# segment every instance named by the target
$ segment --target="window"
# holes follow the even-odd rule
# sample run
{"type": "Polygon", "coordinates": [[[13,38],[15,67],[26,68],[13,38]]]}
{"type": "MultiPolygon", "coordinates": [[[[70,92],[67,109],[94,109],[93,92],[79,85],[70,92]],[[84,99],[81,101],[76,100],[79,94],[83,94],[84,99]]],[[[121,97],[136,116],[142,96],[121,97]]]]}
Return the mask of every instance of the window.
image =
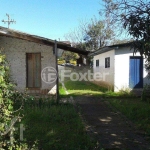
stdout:
{"type": "Polygon", "coordinates": [[[30,88],[40,88],[41,84],[41,54],[39,53],[27,53],[26,56],[26,60],[27,74],[26,73],[27,77],[27,87],[30,88]]]}
{"type": "Polygon", "coordinates": [[[105,58],[105,68],[109,68],[110,66],[110,57],[106,57],[108,58],[105,58]]]}
{"type": "Polygon", "coordinates": [[[99,60],[96,60],[96,67],[100,66],[99,65],[99,60]]]}

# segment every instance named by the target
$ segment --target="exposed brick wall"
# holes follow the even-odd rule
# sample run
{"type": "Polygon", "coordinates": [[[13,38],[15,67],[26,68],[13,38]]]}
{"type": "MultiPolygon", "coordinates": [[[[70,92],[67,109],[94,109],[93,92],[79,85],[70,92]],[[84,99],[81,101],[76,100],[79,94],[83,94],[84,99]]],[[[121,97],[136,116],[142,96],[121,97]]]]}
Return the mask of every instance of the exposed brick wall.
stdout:
{"type": "MultiPolygon", "coordinates": [[[[4,53],[6,56],[10,66],[11,76],[12,79],[17,85],[16,89],[19,91],[24,91],[26,88],[26,53],[36,53],[40,52],[42,57],[41,60],[41,70],[46,67],[49,66],[56,68],[56,63],[55,57],[53,53],[53,47],[39,44],[37,43],[31,42],[24,40],[8,37],[4,36],[0,36],[0,47],[3,48],[4,48],[4,53]]],[[[45,89],[50,89],[56,84],[54,83],[49,85],[45,83],[42,80],[42,84],[41,91],[45,89]]]]}

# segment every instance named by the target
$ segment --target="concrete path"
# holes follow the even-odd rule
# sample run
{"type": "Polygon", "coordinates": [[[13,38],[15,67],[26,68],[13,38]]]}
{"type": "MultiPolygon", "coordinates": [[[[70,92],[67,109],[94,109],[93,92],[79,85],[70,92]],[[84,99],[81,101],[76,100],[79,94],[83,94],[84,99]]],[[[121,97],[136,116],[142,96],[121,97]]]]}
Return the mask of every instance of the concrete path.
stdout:
{"type": "Polygon", "coordinates": [[[82,97],[78,97],[74,98],[75,102],[78,103],[81,108],[82,115],[85,120],[86,124],[87,131],[98,141],[99,145],[97,149],[99,149],[103,148],[106,150],[134,150],[150,150],[150,144],[147,139],[143,135],[139,134],[139,131],[136,131],[132,123],[129,121],[122,115],[116,111],[114,111],[107,102],[103,100],[100,98],[96,97],[92,97],[80,96],[82,97]]]}

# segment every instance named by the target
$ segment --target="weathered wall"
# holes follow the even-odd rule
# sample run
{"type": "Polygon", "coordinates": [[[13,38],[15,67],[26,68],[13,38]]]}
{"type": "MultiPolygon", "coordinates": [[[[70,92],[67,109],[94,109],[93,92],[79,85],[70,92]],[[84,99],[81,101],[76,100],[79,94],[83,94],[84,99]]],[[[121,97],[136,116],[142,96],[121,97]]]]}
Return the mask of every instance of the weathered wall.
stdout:
{"type": "MultiPolygon", "coordinates": [[[[122,48],[116,49],[115,52],[115,73],[114,71],[115,75],[114,83],[115,85],[114,90],[117,91],[121,90],[122,89],[128,89],[129,87],[129,66],[130,56],[133,56],[133,53],[133,51],[129,48],[131,47],[124,47],[122,48]]],[[[143,85],[147,84],[145,83],[150,83],[150,80],[148,80],[147,75],[147,73],[145,69],[145,59],[143,62],[143,85]]],[[[138,54],[137,52],[134,56],[139,56],[140,56],[139,52],[138,54]]]]}
{"type": "MultiPolygon", "coordinates": [[[[56,63],[55,57],[53,53],[53,47],[48,46],[39,44],[37,43],[31,42],[24,40],[9,37],[1,36],[0,37],[0,47],[4,48],[4,53],[5,53],[10,66],[11,76],[12,79],[17,85],[16,89],[19,91],[24,91],[26,87],[26,53],[41,53],[42,58],[41,59],[41,70],[46,67],[49,66],[56,68],[56,63]]],[[[49,84],[45,83],[42,81],[41,85],[41,89],[51,89],[54,85],[56,83],[49,84]]]]}
{"type": "MultiPolygon", "coordinates": [[[[93,61],[93,67],[94,73],[99,72],[102,76],[102,82],[98,82],[102,85],[106,84],[104,85],[107,87],[110,85],[114,87],[114,91],[116,91],[116,92],[122,89],[123,90],[129,89],[129,66],[130,56],[133,56],[133,50],[130,50],[130,47],[124,47],[122,48],[116,49],[94,56],[93,61]],[[105,59],[106,57],[110,57],[110,68],[105,68],[105,59]],[[99,67],[96,67],[96,60],[99,60],[99,67]]],[[[143,60],[143,85],[150,84],[150,79],[148,79],[147,74],[145,67],[145,60],[143,60]]],[[[135,56],[140,56],[139,52],[134,55],[135,56]]],[[[111,87],[110,88],[111,90],[111,87]]]]}
{"type": "Polygon", "coordinates": [[[93,62],[94,60],[93,65],[94,73],[99,72],[100,72],[101,76],[102,76],[101,80],[103,83],[103,84],[107,83],[105,84],[109,86],[112,86],[107,88],[111,88],[114,84],[114,54],[115,52],[116,51],[112,50],[95,56],[94,55],[93,62]],[[105,68],[105,59],[106,57],[110,57],[110,66],[109,68],[105,68]],[[99,60],[99,67],[96,66],[96,60],[99,60]]]}

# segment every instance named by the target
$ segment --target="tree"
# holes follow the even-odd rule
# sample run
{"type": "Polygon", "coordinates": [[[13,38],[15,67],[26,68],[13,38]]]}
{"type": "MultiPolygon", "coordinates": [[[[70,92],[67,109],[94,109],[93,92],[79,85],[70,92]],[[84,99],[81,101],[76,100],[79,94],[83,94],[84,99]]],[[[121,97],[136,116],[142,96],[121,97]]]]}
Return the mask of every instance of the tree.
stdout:
{"type": "Polygon", "coordinates": [[[114,34],[113,30],[109,24],[109,23],[108,19],[104,20],[98,20],[96,18],[92,19],[91,19],[90,23],[82,21],[77,29],[65,35],[66,40],[72,41],[71,42],[73,47],[74,45],[75,47],[87,50],[96,50],[103,46],[109,45],[114,36],[114,34]]]}
{"type": "Polygon", "coordinates": [[[131,39],[115,39],[112,43],[112,45],[125,43],[132,42],[134,41],[131,39]]]}
{"type": "Polygon", "coordinates": [[[134,53],[136,53],[138,51],[139,51],[141,55],[145,56],[147,64],[146,63],[146,68],[149,69],[150,69],[150,2],[146,0],[132,0],[134,1],[126,0],[113,0],[115,1],[109,0],[104,0],[105,4],[105,12],[111,14],[111,18],[116,22],[116,25],[121,25],[118,27],[120,27],[126,30],[128,34],[132,37],[134,41],[132,47],[130,47],[134,49],[134,53]]]}
{"type": "Polygon", "coordinates": [[[65,60],[67,64],[70,60],[75,60],[79,58],[79,55],[76,53],[71,52],[67,51],[65,51],[61,57],[61,59],[65,60]]]}
{"type": "Polygon", "coordinates": [[[90,24],[88,26],[87,31],[85,35],[84,41],[89,44],[90,49],[93,50],[97,50],[101,47],[108,45],[112,39],[112,38],[114,35],[113,31],[107,24],[108,22],[106,20],[102,21],[101,20],[97,21],[98,20],[92,20],[90,24]]]}

